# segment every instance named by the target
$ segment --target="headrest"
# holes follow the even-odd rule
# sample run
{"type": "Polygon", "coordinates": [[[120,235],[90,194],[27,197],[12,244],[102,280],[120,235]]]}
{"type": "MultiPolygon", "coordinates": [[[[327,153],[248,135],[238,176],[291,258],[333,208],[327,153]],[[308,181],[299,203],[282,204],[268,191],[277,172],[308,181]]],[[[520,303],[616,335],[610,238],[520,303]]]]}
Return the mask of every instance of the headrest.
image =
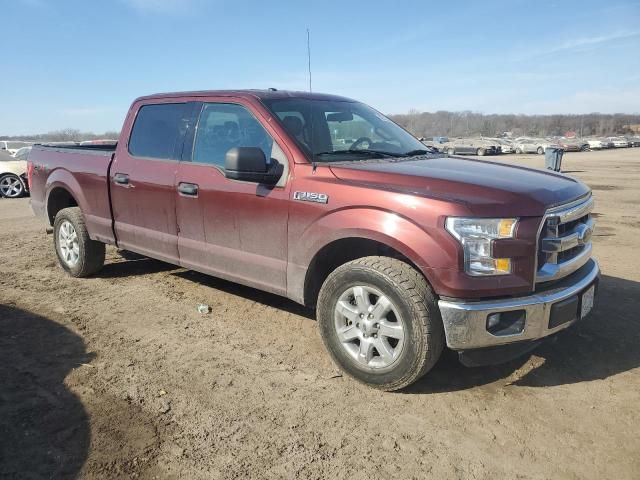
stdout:
{"type": "Polygon", "coordinates": [[[299,117],[295,116],[285,116],[282,121],[286,129],[291,135],[296,136],[300,135],[303,130],[303,122],[299,117]]]}

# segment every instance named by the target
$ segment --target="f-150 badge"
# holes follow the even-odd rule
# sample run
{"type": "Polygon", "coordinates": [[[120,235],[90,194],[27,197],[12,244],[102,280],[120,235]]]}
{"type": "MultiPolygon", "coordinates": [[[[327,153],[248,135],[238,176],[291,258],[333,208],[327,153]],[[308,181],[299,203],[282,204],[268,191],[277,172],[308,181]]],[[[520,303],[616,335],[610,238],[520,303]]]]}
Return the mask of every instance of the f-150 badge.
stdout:
{"type": "Polygon", "coordinates": [[[306,201],[311,202],[321,203],[325,204],[328,203],[328,195],[323,193],[309,192],[304,192],[296,191],[293,196],[294,200],[306,201]]]}

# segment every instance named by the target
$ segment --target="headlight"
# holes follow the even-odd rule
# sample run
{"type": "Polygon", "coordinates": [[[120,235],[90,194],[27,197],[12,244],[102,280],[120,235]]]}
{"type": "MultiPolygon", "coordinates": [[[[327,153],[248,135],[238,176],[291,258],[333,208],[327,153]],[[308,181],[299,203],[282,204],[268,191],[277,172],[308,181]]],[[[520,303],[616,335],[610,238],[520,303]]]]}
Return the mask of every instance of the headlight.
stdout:
{"type": "Polygon", "coordinates": [[[511,260],[507,258],[492,258],[491,240],[513,237],[518,219],[493,219],[450,217],[446,220],[446,229],[461,243],[464,253],[464,267],[466,273],[473,276],[496,275],[503,275],[511,273],[511,260]]]}

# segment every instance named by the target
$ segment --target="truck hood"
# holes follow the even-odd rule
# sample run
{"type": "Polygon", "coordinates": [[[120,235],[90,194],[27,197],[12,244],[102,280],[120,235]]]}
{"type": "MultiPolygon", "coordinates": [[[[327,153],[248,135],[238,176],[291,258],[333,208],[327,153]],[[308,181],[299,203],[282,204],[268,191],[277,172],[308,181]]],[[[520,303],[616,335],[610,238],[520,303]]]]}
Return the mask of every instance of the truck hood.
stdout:
{"type": "Polygon", "coordinates": [[[391,190],[463,204],[476,216],[540,216],[550,207],[571,201],[588,193],[590,189],[584,184],[570,177],[550,171],[534,169],[500,163],[455,157],[437,156],[396,161],[384,160],[330,164],[331,171],[338,179],[379,189],[391,190]]]}

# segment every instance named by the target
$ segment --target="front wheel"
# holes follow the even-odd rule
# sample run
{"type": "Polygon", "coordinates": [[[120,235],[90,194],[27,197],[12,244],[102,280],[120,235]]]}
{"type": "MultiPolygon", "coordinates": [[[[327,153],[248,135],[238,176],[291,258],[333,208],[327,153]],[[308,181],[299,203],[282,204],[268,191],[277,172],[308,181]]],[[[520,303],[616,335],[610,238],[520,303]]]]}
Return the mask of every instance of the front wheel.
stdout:
{"type": "Polygon", "coordinates": [[[346,263],[331,273],[321,288],[317,310],[318,324],[323,341],[333,360],[346,373],[361,382],[381,390],[394,391],[412,384],[430,370],[439,358],[444,345],[444,330],[435,297],[423,276],[408,264],[396,259],[375,256],[362,258],[346,263]]]}
{"type": "Polygon", "coordinates": [[[523,152],[521,148],[516,148],[515,153],[518,154],[522,154],[523,152]]]}
{"type": "Polygon", "coordinates": [[[56,253],[62,268],[74,277],[86,277],[100,270],[104,264],[105,256],[105,243],[91,240],[87,231],[82,213],[78,207],[71,207],[60,210],[55,217],[54,226],[54,241],[56,253]]]}
{"type": "Polygon", "coordinates": [[[542,147],[538,147],[537,149],[537,153],[540,155],[544,154],[544,148],[542,147]]]}
{"type": "Polygon", "coordinates": [[[477,156],[484,156],[485,154],[485,150],[482,148],[478,148],[476,152],[477,154],[477,156]]]}

